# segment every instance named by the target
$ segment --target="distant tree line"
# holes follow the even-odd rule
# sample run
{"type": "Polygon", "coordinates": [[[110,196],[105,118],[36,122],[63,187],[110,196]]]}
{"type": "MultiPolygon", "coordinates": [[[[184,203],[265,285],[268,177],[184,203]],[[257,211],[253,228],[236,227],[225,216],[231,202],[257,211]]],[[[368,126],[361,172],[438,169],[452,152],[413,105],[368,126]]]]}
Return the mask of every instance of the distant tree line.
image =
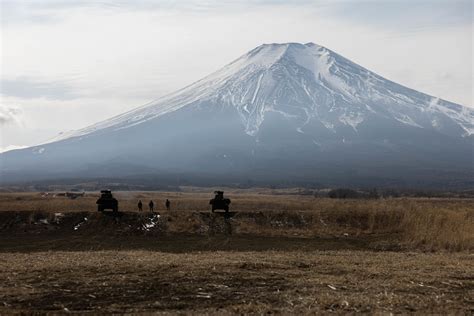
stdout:
{"type": "Polygon", "coordinates": [[[357,191],[352,189],[346,188],[337,188],[339,189],[334,189],[329,191],[328,193],[328,197],[330,198],[339,199],[376,199],[380,198],[380,196],[376,189],[372,189],[367,191],[357,191]]]}
{"type": "Polygon", "coordinates": [[[390,188],[374,189],[362,189],[340,188],[336,188],[328,191],[315,191],[315,197],[327,197],[337,199],[371,199],[386,198],[409,197],[442,198],[474,198],[474,190],[456,191],[429,190],[413,189],[396,189],[390,188]]]}

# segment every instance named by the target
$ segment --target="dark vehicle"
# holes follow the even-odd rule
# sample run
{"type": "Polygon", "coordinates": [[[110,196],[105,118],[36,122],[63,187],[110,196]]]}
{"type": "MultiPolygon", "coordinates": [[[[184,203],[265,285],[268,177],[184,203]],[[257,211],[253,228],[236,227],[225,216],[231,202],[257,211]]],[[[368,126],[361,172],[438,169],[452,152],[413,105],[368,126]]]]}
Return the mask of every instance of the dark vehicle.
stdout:
{"type": "Polygon", "coordinates": [[[111,209],[114,213],[118,212],[118,201],[112,195],[111,191],[109,190],[103,190],[102,189],[100,198],[98,199],[96,203],[98,206],[98,211],[101,212],[105,210],[106,209],[111,209]]]}
{"type": "Polygon", "coordinates": [[[225,212],[229,212],[229,205],[231,202],[231,200],[227,198],[224,198],[224,192],[222,191],[216,191],[214,192],[215,196],[214,198],[210,200],[209,204],[213,205],[212,206],[212,213],[216,210],[225,210],[225,212]]]}

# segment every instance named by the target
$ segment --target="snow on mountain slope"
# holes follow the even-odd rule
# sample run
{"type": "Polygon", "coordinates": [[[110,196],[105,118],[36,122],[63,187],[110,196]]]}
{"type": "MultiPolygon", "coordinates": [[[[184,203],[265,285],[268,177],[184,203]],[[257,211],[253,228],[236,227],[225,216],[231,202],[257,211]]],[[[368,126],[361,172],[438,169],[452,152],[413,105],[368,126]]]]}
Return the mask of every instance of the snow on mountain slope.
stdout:
{"type": "Polygon", "coordinates": [[[257,135],[266,115],[272,111],[297,121],[295,129],[303,134],[306,123],[317,121],[333,132],[340,126],[347,126],[357,132],[358,126],[367,120],[377,117],[392,120],[411,127],[433,130],[446,134],[465,137],[474,134],[474,110],[415,91],[392,82],[356,64],[326,48],[312,43],[303,44],[293,43],[284,44],[265,44],[256,48],[214,73],[184,88],[136,109],[80,130],[62,134],[49,142],[75,137],[91,135],[105,131],[125,129],[154,119],[187,106],[196,106],[209,103],[216,107],[232,107],[237,109],[246,133],[252,136],[257,135]]]}
{"type": "Polygon", "coordinates": [[[289,43],[261,45],[214,73],[182,89],[128,112],[80,130],[63,134],[45,144],[0,154],[0,182],[40,179],[60,179],[70,177],[123,177],[155,174],[165,182],[184,176],[198,184],[246,183],[254,180],[260,183],[318,183],[376,185],[432,184],[436,186],[455,186],[472,187],[474,176],[473,160],[474,110],[415,91],[388,80],[321,46],[311,43],[306,44],[289,43]]]}

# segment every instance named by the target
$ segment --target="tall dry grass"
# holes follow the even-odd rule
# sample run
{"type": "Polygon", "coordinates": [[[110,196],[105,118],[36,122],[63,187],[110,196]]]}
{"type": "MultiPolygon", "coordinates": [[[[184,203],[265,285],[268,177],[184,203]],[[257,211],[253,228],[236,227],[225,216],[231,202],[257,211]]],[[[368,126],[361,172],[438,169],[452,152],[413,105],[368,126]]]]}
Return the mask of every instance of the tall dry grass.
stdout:
{"type": "Polygon", "coordinates": [[[429,251],[445,250],[450,251],[467,251],[474,250],[474,201],[470,200],[448,199],[391,199],[389,200],[361,201],[350,201],[334,204],[322,212],[331,223],[338,223],[345,224],[351,227],[359,227],[361,232],[376,234],[380,233],[397,235],[402,246],[429,251]]]}
{"type": "Polygon", "coordinates": [[[442,249],[452,251],[474,250],[474,210],[471,208],[452,209],[444,207],[438,208],[427,208],[415,204],[408,210],[404,210],[402,219],[400,223],[400,228],[402,232],[403,242],[415,248],[419,248],[433,251],[442,249]]]}

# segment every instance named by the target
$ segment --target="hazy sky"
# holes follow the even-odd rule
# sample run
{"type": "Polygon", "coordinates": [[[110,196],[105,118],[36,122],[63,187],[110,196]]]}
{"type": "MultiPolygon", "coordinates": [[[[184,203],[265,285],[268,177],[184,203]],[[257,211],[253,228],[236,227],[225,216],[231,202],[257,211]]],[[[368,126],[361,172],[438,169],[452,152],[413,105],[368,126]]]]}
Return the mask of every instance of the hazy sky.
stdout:
{"type": "Polygon", "coordinates": [[[155,1],[125,0],[111,1],[41,0],[35,1],[1,0],[0,124],[0,150],[20,146],[33,145],[53,137],[60,132],[83,127],[141,105],[193,82],[221,67],[262,43],[283,42],[313,42],[322,45],[387,78],[420,91],[467,106],[473,106],[473,6],[471,0],[446,0],[340,1],[336,0],[304,1],[263,0],[259,1],[155,1]]]}

